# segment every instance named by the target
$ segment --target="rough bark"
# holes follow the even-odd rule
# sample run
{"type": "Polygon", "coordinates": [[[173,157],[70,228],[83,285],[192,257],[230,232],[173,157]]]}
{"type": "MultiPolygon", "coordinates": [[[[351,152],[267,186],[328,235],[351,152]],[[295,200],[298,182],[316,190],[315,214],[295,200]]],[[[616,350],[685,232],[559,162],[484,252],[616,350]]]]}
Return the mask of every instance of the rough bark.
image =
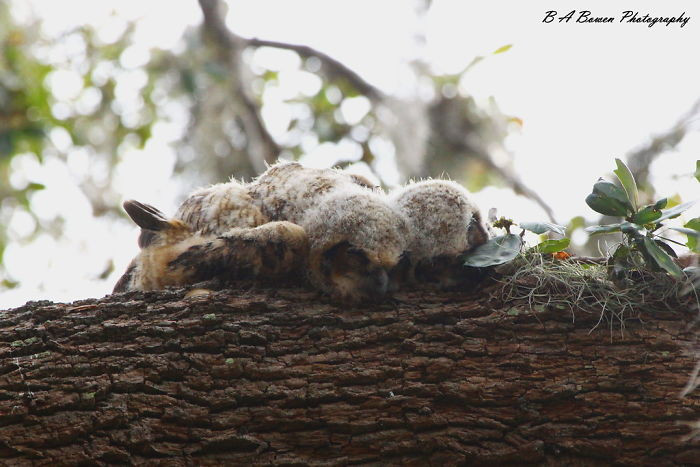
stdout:
{"type": "Polygon", "coordinates": [[[263,464],[303,464],[518,465],[688,465],[700,462],[700,440],[692,438],[690,423],[700,420],[700,394],[678,397],[695,365],[693,316],[685,311],[659,313],[626,323],[624,331],[595,328],[599,315],[555,309],[534,313],[525,305],[503,304],[487,292],[437,294],[414,292],[387,303],[355,308],[334,305],[303,289],[241,288],[187,297],[185,290],[128,294],[66,304],[35,302],[0,314],[0,463],[16,465],[143,463],[152,465],[263,464]]]}

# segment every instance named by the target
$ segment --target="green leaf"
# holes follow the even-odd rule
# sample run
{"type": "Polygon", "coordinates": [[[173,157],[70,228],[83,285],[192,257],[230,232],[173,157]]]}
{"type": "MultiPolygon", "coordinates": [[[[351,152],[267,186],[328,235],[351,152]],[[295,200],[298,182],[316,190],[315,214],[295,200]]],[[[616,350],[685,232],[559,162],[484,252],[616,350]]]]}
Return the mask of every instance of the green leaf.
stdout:
{"type": "Polygon", "coordinates": [[[584,229],[587,232],[592,235],[604,233],[610,233],[617,232],[621,231],[621,224],[617,224],[601,225],[591,226],[584,229]]]}
{"type": "Polygon", "coordinates": [[[696,217],[687,222],[684,226],[684,227],[689,228],[700,231],[700,217],[696,217]]]}
{"type": "Polygon", "coordinates": [[[697,159],[696,164],[695,178],[700,182],[700,160],[698,160],[697,159]]]}
{"type": "Polygon", "coordinates": [[[494,266],[508,262],[515,258],[519,253],[522,246],[522,240],[519,235],[511,234],[507,234],[492,239],[465,255],[465,266],[482,267],[494,266]]]}
{"type": "Polygon", "coordinates": [[[27,191],[35,191],[42,190],[46,188],[44,184],[34,182],[30,182],[26,188],[27,191]]]}
{"type": "Polygon", "coordinates": [[[666,198],[662,198],[661,200],[657,201],[654,205],[655,208],[661,210],[659,209],[663,209],[667,206],[668,202],[668,199],[666,198]]]}
{"type": "Polygon", "coordinates": [[[512,48],[513,45],[512,44],[508,44],[499,48],[493,52],[494,55],[497,54],[503,53],[507,51],[512,48]]]}
{"type": "Polygon", "coordinates": [[[542,254],[559,252],[567,248],[570,243],[570,239],[565,238],[558,240],[549,240],[542,242],[534,247],[535,250],[542,254]]]}
{"type": "Polygon", "coordinates": [[[617,200],[627,207],[628,207],[630,212],[633,212],[631,203],[625,191],[613,183],[600,179],[594,184],[593,193],[603,197],[613,198],[617,200]]]}
{"type": "Polygon", "coordinates": [[[641,246],[644,252],[648,254],[644,256],[647,260],[652,259],[656,266],[668,272],[672,276],[677,279],[681,279],[683,276],[682,270],[680,268],[667,253],[662,250],[653,240],[647,237],[644,237],[641,246]]]}
{"type": "Polygon", "coordinates": [[[662,216],[662,212],[656,208],[656,205],[648,205],[643,208],[633,215],[632,220],[635,224],[643,225],[648,224],[657,220],[662,216]]]}
{"type": "Polygon", "coordinates": [[[580,228],[584,228],[586,224],[585,220],[583,216],[576,216],[569,221],[567,228],[568,231],[572,232],[577,229],[580,228]]]}
{"type": "Polygon", "coordinates": [[[617,261],[621,261],[626,259],[630,256],[631,252],[630,248],[626,246],[623,244],[619,244],[612,256],[613,260],[617,261]]]}
{"type": "Polygon", "coordinates": [[[521,228],[532,232],[536,234],[543,234],[550,231],[557,233],[561,235],[565,235],[565,227],[557,224],[545,222],[523,222],[519,224],[521,228]]]}
{"type": "Polygon", "coordinates": [[[585,200],[588,205],[595,211],[602,214],[611,216],[624,217],[627,213],[628,209],[623,203],[613,198],[601,196],[591,192],[585,200]]]}
{"type": "Polygon", "coordinates": [[[700,253],[700,231],[696,229],[690,228],[676,228],[672,227],[671,229],[682,233],[687,236],[687,240],[686,245],[691,252],[696,253],[700,253]]]}
{"type": "Polygon", "coordinates": [[[608,261],[607,268],[613,282],[623,284],[627,271],[630,267],[630,257],[632,252],[630,248],[623,244],[619,244],[612,256],[608,261]]]}
{"type": "MultiPolygon", "coordinates": [[[[698,239],[694,236],[689,235],[687,236],[688,240],[686,245],[692,252],[696,253],[700,253],[700,239],[698,239]]],[[[700,216],[687,222],[684,226],[685,228],[692,229],[696,231],[700,231],[700,216]]]]}
{"type": "Polygon", "coordinates": [[[666,206],[664,207],[667,209],[674,207],[678,205],[682,204],[682,200],[679,194],[676,194],[668,198],[668,201],[666,206]]]}
{"type": "Polygon", "coordinates": [[[658,239],[654,239],[653,241],[663,250],[670,256],[674,258],[677,258],[678,256],[671,246],[662,240],[658,239]]]}
{"type": "Polygon", "coordinates": [[[0,287],[6,288],[7,289],[11,289],[16,288],[19,284],[20,283],[7,279],[3,279],[0,283],[0,287]]]}
{"type": "Polygon", "coordinates": [[[614,172],[620,181],[632,205],[633,211],[637,211],[638,201],[638,189],[632,173],[622,160],[616,158],[617,169],[614,172]]]}
{"type": "Polygon", "coordinates": [[[698,201],[696,200],[678,205],[670,209],[663,211],[661,217],[655,220],[658,222],[667,219],[676,217],[686,210],[694,205],[698,201]]]}

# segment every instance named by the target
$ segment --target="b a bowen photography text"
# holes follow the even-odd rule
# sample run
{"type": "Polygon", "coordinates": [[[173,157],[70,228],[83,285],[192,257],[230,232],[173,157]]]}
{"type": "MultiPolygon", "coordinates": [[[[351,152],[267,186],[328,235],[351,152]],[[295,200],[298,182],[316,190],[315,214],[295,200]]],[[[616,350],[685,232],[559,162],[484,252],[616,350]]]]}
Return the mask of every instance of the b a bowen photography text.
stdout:
{"type": "Polygon", "coordinates": [[[650,28],[658,24],[664,24],[666,27],[677,24],[682,28],[687,25],[691,17],[682,12],[676,16],[655,16],[647,13],[643,14],[637,11],[627,10],[621,13],[619,20],[613,16],[594,16],[590,10],[572,10],[565,14],[558,16],[558,12],[554,10],[550,10],[545,13],[542,23],[551,23],[556,20],[559,23],[565,22],[586,23],[645,23],[650,28]]]}

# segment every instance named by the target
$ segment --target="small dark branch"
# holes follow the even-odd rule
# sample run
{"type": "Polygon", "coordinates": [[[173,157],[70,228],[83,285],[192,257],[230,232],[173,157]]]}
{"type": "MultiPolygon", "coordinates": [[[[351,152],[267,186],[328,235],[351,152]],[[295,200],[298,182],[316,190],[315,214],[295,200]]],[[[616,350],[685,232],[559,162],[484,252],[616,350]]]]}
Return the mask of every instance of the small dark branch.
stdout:
{"type": "Polygon", "coordinates": [[[664,237],[660,235],[656,235],[659,239],[676,244],[677,245],[684,247],[686,247],[686,244],[679,242],[675,240],[670,239],[666,237],[664,237]]]}
{"type": "Polygon", "coordinates": [[[270,47],[294,51],[304,58],[315,57],[319,59],[327,75],[332,78],[344,78],[350,82],[359,92],[367,97],[374,102],[382,101],[385,95],[377,88],[369,83],[355,72],[342,63],[328,55],[313,48],[308,46],[260,39],[256,38],[247,39],[247,45],[253,47],[270,47]]]}
{"type": "Polygon", "coordinates": [[[244,65],[241,58],[241,53],[247,44],[244,39],[230,31],[224,21],[224,4],[219,0],[198,0],[204,16],[204,24],[205,32],[211,39],[215,45],[222,60],[227,66],[233,78],[233,92],[242,104],[239,109],[241,118],[244,123],[244,131],[249,139],[257,138],[261,151],[249,151],[249,157],[256,160],[251,160],[252,165],[259,170],[263,170],[265,166],[258,161],[259,158],[270,164],[276,161],[280,151],[279,147],[270,134],[263,122],[259,107],[247,90],[245,80],[241,70],[244,65]]]}
{"type": "MultiPolygon", "coordinates": [[[[255,128],[255,130],[260,136],[265,149],[263,152],[263,159],[268,164],[273,164],[278,158],[280,151],[280,147],[274,140],[265,126],[260,113],[258,105],[252,100],[242,88],[242,83],[239,83],[238,90],[241,100],[247,111],[251,125],[255,128]]],[[[251,161],[254,167],[257,165],[255,161],[251,161]]]]}

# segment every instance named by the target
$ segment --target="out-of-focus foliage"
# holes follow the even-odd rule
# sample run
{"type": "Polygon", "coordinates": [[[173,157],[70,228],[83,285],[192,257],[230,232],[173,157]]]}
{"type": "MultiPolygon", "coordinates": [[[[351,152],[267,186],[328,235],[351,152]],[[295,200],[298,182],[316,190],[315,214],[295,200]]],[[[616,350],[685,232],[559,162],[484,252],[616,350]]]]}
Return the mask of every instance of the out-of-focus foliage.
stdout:
{"type": "MultiPolygon", "coordinates": [[[[51,118],[46,91],[42,86],[36,87],[33,83],[41,83],[51,68],[33,60],[26,50],[26,41],[36,36],[36,27],[19,29],[12,24],[7,5],[0,2],[0,44],[2,48],[0,58],[0,208],[0,225],[8,225],[10,211],[17,209],[29,210],[29,197],[32,192],[44,188],[39,184],[27,181],[11,184],[11,162],[14,155],[23,152],[30,152],[40,159],[47,128],[46,119],[51,118]]],[[[7,231],[0,227],[0,265],[8,239],[7,231]]],[[[3,278],[1,286],[10,287],[16,285],[8,279],[3,278]]]]}
{"type": "MultiPolygon", "coordinates": [[[[27,242],[39,232],[47,232],[59,238],[62,234],[62,214],[48,218],[37,216],[31,206],[32,195],[45,186],[30,179],[24,168],[49,161],[71,166],[71,158],[84,160],[88,168],[73,174],[75,181],[91,204],[94,214],[116,213],[120,198],[111,188],[110,181],[121,153],[129,146],[142,147],[150,137],[156,111],[153,93],[160,70],[132,68],[124,57],[131,42],[132,29],[128,27],[110,43],[101,43],[92,27],[78,27],[55,38],[48,39],[42,35],[40,23],[36,20],[30,24],[15,24],[9,2],[0,2],[0,227],[0,276],[2,273],[2,252],[9,241],[27,242]],[[19,211],[31,216],[34,227],[19,234],[6,228],[19,211]]],[[[16,284],[9,278],[2,277],[2,286],[11,287],[16,284]]]]}

